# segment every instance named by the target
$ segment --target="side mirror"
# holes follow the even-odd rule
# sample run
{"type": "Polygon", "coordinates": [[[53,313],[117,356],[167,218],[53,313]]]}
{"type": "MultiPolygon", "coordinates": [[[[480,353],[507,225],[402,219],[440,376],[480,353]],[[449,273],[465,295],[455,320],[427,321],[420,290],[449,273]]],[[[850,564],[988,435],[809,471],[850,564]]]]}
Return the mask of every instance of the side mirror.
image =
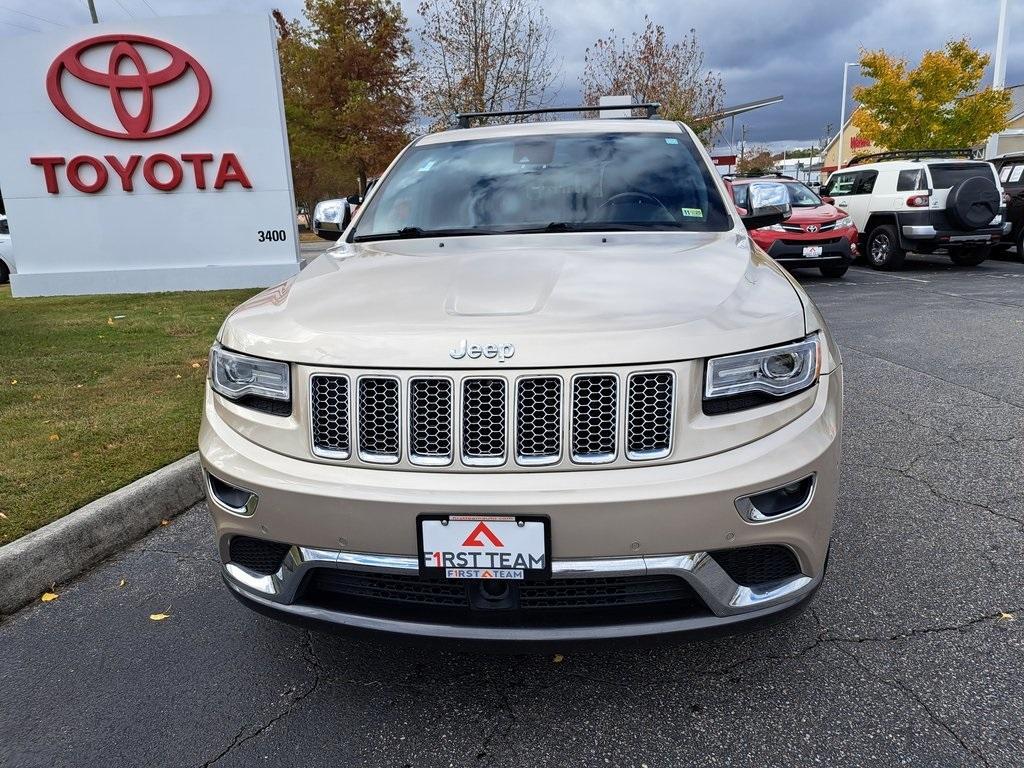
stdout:
{"type": "Polygon", "coordinates": [[[323,239],[331,241],[337,241],[347,227],[351,218],[349,206],[346,199],[332,199],[318,202],[313,209],[312,228],[315,234],[323,239]]]}
{"type": "Polygon", "coordinates": [[[783,184],[770,182],[750,183],[748,190],[748,204],[747,213],[741,217],[746,228],[750,230],[779,224],[790,217],[792,212],[788,188],[783,184]]]}
{"type": "Polygon", "coordinates": [[[835,199],[833,197],[826,195],[820,195],[821,199],[824,204],[830,204],[830,205],[835,203],[835,199]]]}

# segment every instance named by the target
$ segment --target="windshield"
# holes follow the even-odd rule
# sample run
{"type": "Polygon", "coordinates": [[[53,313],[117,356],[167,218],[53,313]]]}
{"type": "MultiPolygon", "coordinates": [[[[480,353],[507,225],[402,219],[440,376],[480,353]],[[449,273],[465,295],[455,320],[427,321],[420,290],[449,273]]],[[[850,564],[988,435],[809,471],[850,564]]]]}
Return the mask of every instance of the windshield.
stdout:
{"type": "Polygon", "coordinates": [[[929,164],[928,168],[931,176],[934,189],[949,189],[965,179],[977,176],[991,178],[992,174],[991,167],[986,163],[974,163],[970,164],[929,164]]]}
{"type": "Polygon", "coordinates": [[[650,230],[727,231],[733,224],[708,169],[687,134],[641,133],[611,133],[512,137],[496,139],[459,141],[410,147],[367,204],[351,238],[356,241],[402,237],[491,234],[516,232],[650,230]]]}
{"type": "MultiPolygon", "coordinates": [[[[788,190],[791,207],[815,207],[823,204],[818,196],[802,183],[796,182],[787,182],[783,184],[788,190]]],[[[733,198],[738,207],[746,209],[747,205],[749,184],[734,184],[733,189],[733,198]]],[[[773,181],[771,178],[765,181],[773,181]]]]}

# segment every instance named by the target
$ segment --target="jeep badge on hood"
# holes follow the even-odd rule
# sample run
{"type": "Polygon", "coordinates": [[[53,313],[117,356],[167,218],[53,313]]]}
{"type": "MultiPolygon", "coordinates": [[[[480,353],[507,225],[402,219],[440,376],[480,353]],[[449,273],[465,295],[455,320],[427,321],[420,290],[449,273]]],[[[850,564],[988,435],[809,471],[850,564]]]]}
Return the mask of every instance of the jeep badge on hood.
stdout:
{"type": "Polygon", "coordinates": [[[515,346],[509,343],[478,345],[469,345],[468,340],[462,339],[458,346],[449,350],[450,357],[457,360],[465,358],[478,359],[482,356],[489,359],[497,359],[498,363],[503,363],[515,355],[515,346]]]}

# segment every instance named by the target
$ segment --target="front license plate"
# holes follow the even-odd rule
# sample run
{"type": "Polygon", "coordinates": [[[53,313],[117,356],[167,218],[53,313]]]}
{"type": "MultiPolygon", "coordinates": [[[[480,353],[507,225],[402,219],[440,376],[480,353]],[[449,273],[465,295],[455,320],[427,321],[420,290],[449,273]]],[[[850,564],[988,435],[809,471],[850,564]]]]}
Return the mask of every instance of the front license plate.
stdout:
{"type": "Polygon", "coordinates": [[[459,515],[429,515],[418,518],[419,564],[421,573],[458,580],[547,578],[550,574],[549,549],[550,538],[547,518],[515,516],[459,515]]]}
{"type": "Polygon", "coordinates": [[[823,246],[807,246],[803,248],[803,257],[817,257],[822,255],[823,251],[823,246]]]}

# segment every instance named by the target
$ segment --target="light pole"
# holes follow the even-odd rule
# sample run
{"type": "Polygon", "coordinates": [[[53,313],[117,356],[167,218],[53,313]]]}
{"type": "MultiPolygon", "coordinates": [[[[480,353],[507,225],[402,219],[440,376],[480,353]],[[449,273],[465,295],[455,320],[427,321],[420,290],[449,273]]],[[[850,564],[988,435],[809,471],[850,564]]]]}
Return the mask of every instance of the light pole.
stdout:
{"type": "Polygon", "coordinates": [[[838,153],[837,170],[842,169],[843,153],[843,136],[845,125],[845,114],[847,97],[848,71],[849,67],[858,67],[861,65],[857,62],[844,62],[843,75],[842,99],[841,104],[841,115],[838,142],[838,153]]]}
{"type": "MultiPolygon", "coordinates": [[[[993,90],[998,91],[1003,89],[1005,85],[1007,24],[1007,0],[1001,0],[997,31],[993,70],[993,90]]],[[[985,157],[990,159],[998,153],[999,134],[992,134],[987,141],[985,157]]]]}

